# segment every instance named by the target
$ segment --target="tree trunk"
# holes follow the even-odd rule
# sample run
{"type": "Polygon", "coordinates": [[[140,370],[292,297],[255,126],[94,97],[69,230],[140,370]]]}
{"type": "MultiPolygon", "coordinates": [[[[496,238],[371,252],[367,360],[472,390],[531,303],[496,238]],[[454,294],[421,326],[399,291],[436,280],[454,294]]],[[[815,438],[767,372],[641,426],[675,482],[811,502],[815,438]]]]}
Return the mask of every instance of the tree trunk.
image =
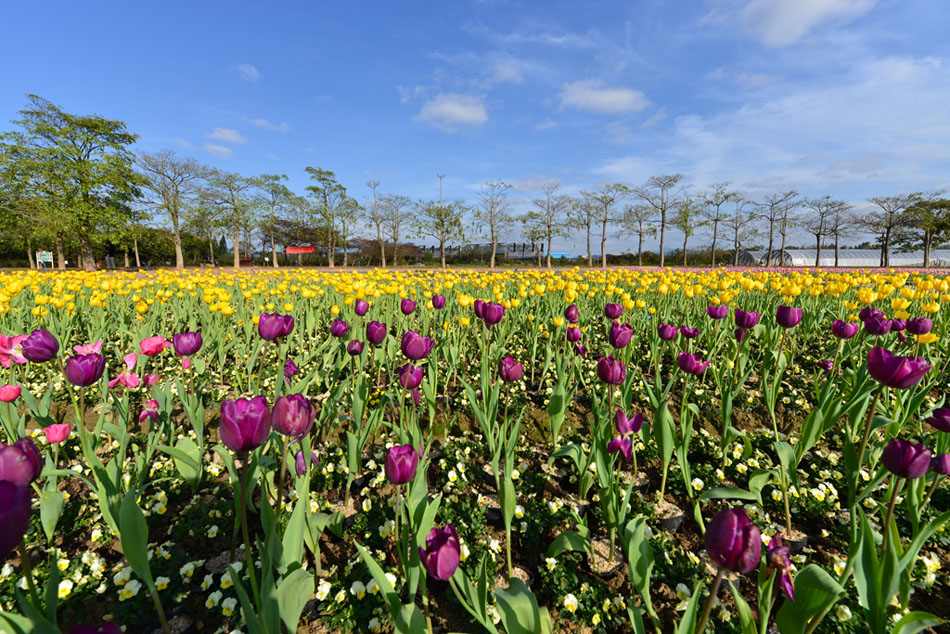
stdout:
{"type": "MultiPolygon", "coordinates": [[[[739,228],[737,225],[734,236],[734,262],[733,266],[739,267],[739,228]]],[[[738,220],[738,214],[737,216],[737,222],[738,220]]]]}
{"type": "Polygon", "coordinates": [[[440,250],[441,268],[444,269],[446,268],[445,245],[445,241],[444,237],[440,237],[440,250]]]}
{"type": "Polygon", "coordinates": [[[816,251],[815,268],[819,267],[821,252],[821,234],[819,233],[816,237],[816,251]]]}
{"type": "Polygon", "coordinates": [[[494,232],[493,230],[492,235],[492,246],[490,262],[490,269],[494,271],[496,261],[497,243],[495,239],[494,232]]]}
{"type": "Polygon", "coordinates": [[[233,265],[234,269],[240,269],[240,226],[239,221],[236,225],[233,248],[233,265]]]}
{"type": "Polygon", "coordinates": [[[272,268],[279,268],[279,264],[277,258],[274,234],[274,218],[272,214],[271,223],[271,229],[270,233],[272,256],[272,268]]]}
{"type": "Polygon", "coordinates": [[[79,236],[79,252],[80,264],[85,271],[95,271],[95,258],[93,253],[91,241],[85,233],[81,233],[79,236]]]}
{"type": "Polygon", "coordinates": [[[602,225],[601,250],[601,268],[604,269],[607,267],[606,240],[607,240],[606,232],[607,224],[607,219],[605,215],[602,225]]]}
{"type": "Polygon", "coordinates": [[[129,255],[128,248],[127,247],[123,249],[124,262],[124,266],[125,270],[130,268],[129,255]]]}
{"type": "Polygon", "coordinates": [[[924,242],[923,265],[924,268],[929,268],[931,259],[932,237],[932,232],[928,231],[925,231],[924,236],[924,242]]]}
{"type": "Polygon", "coordinates": [[[588,268],[592,268],[592,259],[591,248],[590,244],[592,224],[588,218],[587,227],[587,254],[588,268]]]}
{"type": "Polygon", "coordinates": [[[715,268],[716,264],[716,251],[718,232],[718,221],[714,221],[714,231],[712,239],[711,254],[711,267],[715,268]]]}
{"type": "Polygon", "coordinates": [[[661,222],[660,241],[659,245],[660,255],[660,267],[663,267],[665,263],[665,240],[666,218],[666,212],[665,207],[661,213],[661,222]]]}
{"type": "Polygon", "coordinates": [[[687,265],[687,252],[688,236],[684,235],[683,256],[683,266],[686,267],[687,265]]]}
{"type": "Polygon", "coordinates": [[[210,263],[214,266],[215,259],[214,254],[214,242],[213,235],[209,233],[209,245],[210,259],[210,263]]]}
{"type": "Polygon", "coordinates": [[[549,270],[552,266],[551,255],[552,235],[549,231],[547,242],[546,266],[549,270]]]}
{"type": "Polygon", "coordinates": [[[839,237],[838,233],[835,234],[834,251],[834,266],[836,269],[839,265],[839,237]]]}
{"type": "Polygon", "coordinates": [[[380,253],[381,265],[384,269],[386,266],[386,261],[385,242],[382,237],[379,226],[377,226],[377,240],[379,244],[380,248],[380,253]]]}
{"type": "Polygon", "coordinates": [[[780,266],[784,266],[785,264],[786,241],[787,233],[787,219],[783,218],[782,233],[781,247],[780,254],[780,266]]]}
{"type": "Polygon", "coordinates": [[[769,233],[768,248],[766,259],[766,265],[771,268],[772,264],[772,254],[774,243],[774,222],[770,219],[769,229],[769,233]]]}
{"type": "Polygon", "coordinates": [[[140,259],[138,247],[137,236],[134,236],[133,239],[134,253],[136,265],[136,268],[141,268],[141,264],[140,259]]]}
{"type": "Polygon", "coordinates": [[[342,267],[347,269],[348,263],[348,250],[346,244],[347,242],[345,234],[344,236],[343,234],[341,242],[343,249],[343,260],[342,267]]]}
{"type": "Polygon", "coordinates": [[[38,268],[38,266],[34,259],[32,247],[32,243],[31,239],[28,234],[27,239],[27,249],[26,249],[29,266],[30,269],[33,270],[38,268]]]}
{"type": "Polygon", "coordinates": [[[642,267],[643,239],[644,231],[641,225],[638,237],[638,266],[642,267]]]}

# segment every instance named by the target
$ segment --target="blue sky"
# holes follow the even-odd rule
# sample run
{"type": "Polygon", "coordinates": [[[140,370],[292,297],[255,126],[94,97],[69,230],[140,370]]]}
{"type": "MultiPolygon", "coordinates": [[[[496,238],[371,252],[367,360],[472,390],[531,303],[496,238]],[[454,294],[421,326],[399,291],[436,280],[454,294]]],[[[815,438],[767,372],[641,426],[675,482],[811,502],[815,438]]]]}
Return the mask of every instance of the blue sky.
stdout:
{"type": "MultiPolygon", "coordinates": [[[[649,175],[682,172],[696,189],[725,180],[753,198],[790,187],[812,196],[831,194],[861,207],[868,197],[950,186],[950,45],[944,31],[950,20],[950,3],[939,0],[691,0],[510,2],[486,0],[479,2],[334,2],[266,3],[214,2],[14,4],[3,9],[7,29],[0,43],[0,120],[12,120],[32,91],[73,112],[96,113],[126,121],[145,151],[168,147],[224,169],[248,174],[286,173],[294,190],[303,192],[306,165],[333,170],[352,195],[363,200],[371,177],[382,181],[382,190],[417,198],[438,196],[438,174],[445,174],[445,195],[474,201],[480,182],[501,178],[513,184],[517,208],[525,208],[543,182],[559,178],[568,194],[607,182],[642,183],[649,175]]],[[[560,243],[563,250],[582,251],[583,235],[560,243]]]]}

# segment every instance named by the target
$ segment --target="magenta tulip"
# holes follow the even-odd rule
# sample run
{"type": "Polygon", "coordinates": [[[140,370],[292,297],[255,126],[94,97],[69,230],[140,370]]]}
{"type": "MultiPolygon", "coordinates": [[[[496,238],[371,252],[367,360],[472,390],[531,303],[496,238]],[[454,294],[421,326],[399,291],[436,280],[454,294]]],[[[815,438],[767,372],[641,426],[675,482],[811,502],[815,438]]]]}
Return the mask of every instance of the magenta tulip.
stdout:
{"type": "Polygon", "coordinates": [[[751,311],[746,311],[736,308],[734,311],[735,327],[742,329],[749,329],[758,324],[761,315],[759,313],[751,311]]]}
{"type": "Polygon", "coordinates": [[[20,344],[22,354],[28,361],[36,363],[42,363],[50,360],[56,357],[59,351],[59,343],[53,335],[48,331],[44,329],[35,330],[24,340],[20,344]]]}
{"type": "Polygon", "coordinates": [[[23,438],[10,445],[0,442],[0,480],[10,482],[16,485],[28,485],[38,478],[43,468],[43,458],[36,446],[30,438],[23,438]]]}
{"type": "Polygon", "coordinates": [[[914,386],[922,380],[931,367],[922,357],[898,356],[881,347],[873,347],[868,356],[867,367],[870,374],[874,379],[883,385],[893,388],[906,389],[914,386]]]}
{"type": "Polygon", "coordinates": [[[31,491],[29,486],[23,485],[18,485],[8,481],[0,481],[0,561],[5,560],[10,553],[21,543],[29,527],[31,511],[31,491]]]}
{"type": "Polygon", "coordinates": [[[401,348],[404,355],[409,359],[413,361],[421,360],[429,355],[433,347],[433,340],[428,336],[422,336],[411,330],[404,333],[401,343],[401,348]]]}
{"type": "Polygon", "coordinates": [[[614,385],[620,385],[625,381],[626,375],[626,369],[622,360],[616,359],[611,355],[607,357],[602,357],[598,360],[597,369],[598,376],[603,382],[614,385]]]}
{"type": "Polygon", "coordinates": [[[250,399],[241,398],[234,400],[226,400],[222,403],[219,430],[222,443],[231,450],[236,452],[249,451],[257,448],[266,441],[271,428],[270,421],[270,414],[266,399],[262,396],[257,396],[250,399]]]}
{"type": "Polygon", "coordinates": [[[89,386],[97,382],[102,376],[105,366],[105,360],[103,356],[99,354],[93,353],[85,355],[76,355],[68,358],[64,367],[64,372],[67,379],[76,386],[83,387],[89,386]]]}
{"type": "Polygon", "coordinates": [[[706,307],[706,312],[708,316],[715,320],[723,319],[727,316],[728,312],[728,305],[711,305],[706,307]]]}
{"type": "Polygon", "coordinates": [[[419,547],[419,556],[430,575],[435,578],[444,581],[450,579],[459,566],[461,549],[458,535],[452,524],[447,524],[443,529],[433,528],[427,536],[425,542],[425,547],[419,547]]]}
{"type": "Polygon", "coordinates": [[[270,419],[272,428],[279,433],[294,439],[299,439],[307,435],[313,427],[315,412],[312,404],[303,394],[293,394],[286,396],[281,396],[275,402],[271,410],[270,419]]]}
{"type": "Polygon", "coordinates": [[[423,376],[423,367],[414,367],[411,363],[407,363],[399,369],[399,375],[398,380],[400,385],[407,390],[414,390],[421,384],[423,376]]]}
{"type": "Polygon", "coordinates": [[[925,475],[930,467],[932,452],[921,444],[916,444],[908,440],[903,440],[894,438],[884,448],[882,456],[882,463],[887,470],[899,478],[914,479],[919,478],[925,475]]]}
{"type": "Polygon", "coordinates": [[[420,454],[417,449],[408,444],[404,445],[394,446],[389,449],[385,459],[384,470],[387,478],[393,485],[402,485],[411,481],[415,476],[420,458],[420,454]]]}
{"type": "Polygon", "coordinates": [[[950,408],[936,408],[931,412],[931,416],[925,419],[925,421],[940,431],[945,432],[950,432],[950,408]]]}
{"type": "Polygon", "coordinates": [[[521,363],[516,362],[512,356],[508,355],[503,358],[499,361],[498,368],[500,378],[506,382],[512,382],[520,380],[523,376],[523,367],[521,363]]]}
{"type": "Polygon", "coordinates": [[[369,309],[369,303],[366,301],[361,299],[354,302],[354,312],[356,315],[361,317],[366,315],[369,309]]]}
{"type": "Polygon", "coordinates": [[[680,353],[677,358],[680,369],[688,374],[695,375],[702,375],[710,364],[710,361],[702,361],[698,354],[680,353]]]}
{"type": "Polygon", "coordinates": [[[628,418],[625,412],[621,410],[617,410],[615,414],[615,427],[618,433],[624,436],[638,433],[642,427],[643,423],[643,417],[640,413],[628,418]]]}
{"type": "Polygon", "coordinates": [[[803,316],[803,309],[782,305],[777,307],[776,316],[776,322],[783,328],[788,329],[793,328],[799,324],[803,316]]]}
{"type": "Polygon", "coordinates": [[[706,549],[714,563],[725,569],[744,574],[753,570],[758,563],[761,555],[761,534],[759,529],[753,524],[744,510],[740,508],[731,508],[719,511],[707,527],[705,538],[706,549]]]}
{"type": "Polygon", "coordinates": [[[366,337],[368,342],[372,345],[376,346],[380,344],[385,340],[387,333],[387,326],[384,324],[377,321],[370,321],[366,327],[366,337]]]}
{"type": "Polygon", "coordinates": [[[860,328],[859,324],[838,320],[834,320],[832,327],[832,334],[839,339],[851,339],[856,335],[860,328]]]}
{"type": "Polygon", "coordinates": [[[411,315],[415,311],[416,307],[416,302],[408,299],[402,299],[400,305],[401,312],[405,315],[411,315]]]}

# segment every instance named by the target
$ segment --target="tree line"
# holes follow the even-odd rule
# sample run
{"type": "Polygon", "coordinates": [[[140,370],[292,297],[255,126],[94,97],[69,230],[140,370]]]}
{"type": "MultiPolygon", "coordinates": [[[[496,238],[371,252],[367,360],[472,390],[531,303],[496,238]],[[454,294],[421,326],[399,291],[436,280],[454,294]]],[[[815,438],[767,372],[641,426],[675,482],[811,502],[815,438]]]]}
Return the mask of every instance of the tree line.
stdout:
{"type": "Polygon", "coordinates": [[[665,266],[669,231],[682,234],[682,264],[688,264],[689,244],[701,230],[710,241],[711,265],[717,265],[717,253],[729,252],[737,265],[739,252],[754,244],[766,246],[766,265],[782,263],[791,237],[803,233],[815,241],[817,265],[822,249],[834,249],[836,266],[842,242],[858,232],[872,235],[886,267],[891,249],[924,248],[924,266],[930,265],[930,251],[950,239],[950,202],[938,192],[922,192],[869,199],[872,210],[856,213],[848,203],[828,196],[807,198],[792,190],[773,193],[755,201],[723,182],[701,191],[684,184],[683,174],[657,175],[638,186],[610,182],[572,196],[563,193],[559,181],[548,182],[522,213],[515,213],[511,184],[499,179],[485,182],[473,203],[458,199],[438,200],[418,200],[382,190],[379,180],[368,181],[359,201],[331,170],[306,166],[309,183],[301,193],[290,190],[286,174],[242,175],[211,167],[167,149],[156,152],[132,152],[138,136],[128,131],[125,123],[95,115],[73,115],[40,96],[30,94],[14,130],[0,135],[0,228],[7,241],[13,240],[34,265],[34,246],[53,244],[59,269],[65,267],[67,245],[75,245],[79,267],[95,269],[95,248],[122,248],[127,263],[130,248],[139,266],[140,241],[158,239],[151,224],[161,218],[172,239],[176,267],[184,268],[184,244],[193,251],[196,242],[204,241],[210,263],[225,255],[227,233],[235,269],[252,256],[255,241],[258,253],[269,251],[270,266],[279,266],[278,253],[288,246],[315,245],[328,266],[348,266],[350,253],[357,246],[374,249],[381,265],[397,265],[414,238],[438,243],[441,265],[445,267],[447,245],[481,237],[491,242],[490,266],[495,267],[499,243],[516,229],[537,248],[538,265],[550,266],[553,240],[585,232],[587,266],[594,266],[593,250],[599,238],[600,265],[606,267],[608,238],[636,240],[637,263],[643,265],[645,240],[659,239],[659,265],[665,266]]]}

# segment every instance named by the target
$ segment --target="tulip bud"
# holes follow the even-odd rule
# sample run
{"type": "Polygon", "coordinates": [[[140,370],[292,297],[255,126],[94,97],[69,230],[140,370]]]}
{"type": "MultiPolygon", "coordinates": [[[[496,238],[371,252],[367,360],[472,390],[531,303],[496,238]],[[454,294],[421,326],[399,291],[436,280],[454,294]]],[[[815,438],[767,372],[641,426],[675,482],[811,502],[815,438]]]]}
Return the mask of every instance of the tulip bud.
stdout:
{"type": "Polygon", "coordinates": [[[253,450],[265,442],[271,429],[270,416],[266,399],[262,396],[257,396],[250,399],[241,398],[234,400],[226,400],[222,403],[219,430],[222,443],[231,450],[237,452],[253,450]]]}
{"type": "Polygon", "coordinates": [[[44,428],[44,432],[48,442],[51,444],[57,444],[61,443],[67,439],[71,430],[71,426],[68,422],[61,424],[54,424],[44,428]]]}
{"type": "Polygon", "coordinates": [[[446,299],[444,295],[436,294],[431,299],[433,307],[437,310],[441,310],[445,307],[446,303],[446,299]]]}
{"type": "Polygon", "coordinates": [[[347,351],[349,355],[354,356],[358,356],[362,354],[364,347],[364,342],[357,340],[351,340],[347,346],[347,351]]]}
{"type": "Polygon", "coordinates": [[[761,315],[759,313],[751,311],[746,311],[736,308],[734,311],[734,317],[737,328],[742,329],[749,329],[758,324],[761,315]]]}
{"type": "Polygon", "coordinates": [[[777,308],[776,315],[776,322],[782,327],[788,329],[793,328],[799,324],[803,315],[803,310],[800,308],[795,308],[788,306],[782,305],[777,308]]]}
{"type": "MultiPolygon", "coordinates": [[[[295,459],[295,468],[298,476],[303,476],[306,472],[306,458],[302,450],[297,452],[295,459]]],[[[318,465],[318,457],[315,452],[311,451],[310,458],[311,467],[318,465]]]]}
{"type": "Polygon", "coordinates": [[[871,376],[881,384],[892,388],[905,389],[912,387],[921,381],[931,367],[922,357],[898,356],[881,347],[873,347],[868,355],[867,367],[871,376]]]}
{"type": "Polygon", "coordinates": [[[48,331],[44,329],[35,330],[24,340],[20,344],[23,357],[32,362],[37,363],[42,363],[50,360],[56,357],[59,351],[59,344],[55,337],[48,331]]]}
{"type": "Polygon", "coordinates": [[[189,357],[194,355],[201,349],[203,342],[200,332],[184,332],[186,333],[175,334],[172,341],[175,351],[178,356],[182,356],[189,357]]]}
{"type": "Polygon", "coordinates": [[[450,579],[459,566],[461,549],[459,538],[455,529],[451,524],[447,524],[443,529],[433,528],[427,536],[424,548],[419,546],[419,556],[429,574],[435,578],[444,581],[450,579]]]}
{"type": "Polygon", "coordinates": [[[604,313],[607,318],[612,320],[617,319],[621,316],[623,312],[623,308],[622,304],[616,303],[607,303],[604,308],[604,313]]]}
{"type": "Polygon", "coordinates": [[[611,355],[607,357],[601,357],[598,361],[597,370],[598,376],[603,382],[614,385],[620,385],[625,381],[626,375],[626,369],[623,361],[616,359],[611,355]]]}
{"type": "Polygon", "coordinates": [[[295,324],[294,319],[291,315],[284,315],[264,313],[260,317],[258,324],[258,331],[260,336],[265,340],[271,341],[281,337],[285,337],[292,333],[295,324]]]}
{"type": "Polygon", "coordinates": [[[632,326],[628,323],[619,324],[615,322],[611,324],[608,336],[608,340],[611,346],[617,349],[621,349],[628,345],[632,338],[633,332],[632,326]]]}
{"type": "Polygon", "coordinates": [[[706,548],[713,562],[725,569],[744,574],[753,570],[761,557],[761,531],[753,524],[744,510],[740,508],[731,508],[720,511],[707,526],[705,537],[706,548]]]}
{"type": "Polygon", "coordinates": [[[391,447],[388,452],[385,461],[384,468],[387,479],[394,485],[401,485],[410,482],[415,476],[420,456],[419,452],[409,444],[391,447]]]}
{"type": "Polygon", "coordinates": [[[565,309],[564,314],[565,319],[570,323],[573,324],[577,323],[579,319],[579,310],[577,306],[572,304],[565,309]]]}
{"type": "Polygon", "coordinates": [[[665,341],[669,341],[675,338],[679,330],[674,326],[664,323],[660,323],[658,327],[658,334],[661,339],[665,341]]]}
{"type": "Polygon", "coordinates": [[[0,443],[0,479],[18,485],[29,485],[40,475],[43,465],[42,457],[38,449],[30,438],[23,438],[10,445],[0,443]]]}
{"type": "Polygon", "coordinates": [[[514,360],[512,356],[508,355],[500,360],[498,365],[499,375],[504,382],[511,382],[520,380],[523,376],[523,366],[514,360]]]}
{"type": "Polygon", "coordinates": [[[10,403],[13,402],[19,398],[22,392],[22,386],[9,384],[0,386],[0,402],[10,403]]]}
{"type": "Polygon", "coordinates": [[[366,315],[369,309],[369,303],[364,300],[357,300],[354,304],[354,312],[356,315],[361,317],[366,315]]]}
{"type": "Polygon", "coordinates": [[[67,379],[76,386],[85,387],[92,385],[98,381],[102,376],[105,366],[105,360],[103,356],[99,354],[93,353],[85,355],[76,355],[68,358],[64,367],[64,372],[67,379]]]}
{"type": "Polygon", "coordinates": [[[294,394],[287,396],[281,396],[275,402],[270,415],[271,427],[279,433],[294,439],[299,439],[308,434],[312,428],[315,414],[313,406],[309,400],[302,394],[294,394]]]}
{"type": "Polygon", "coordinates": [[[863,322],[871,318],[885,318],[885,313],[879,309],[868,306],[863,309],[859,312],[859,319],[863,322]]]}
{"type": "Polygon", "coordinates": [[[164,336],[151,336],[140,341],[140,347],[142,354],[149,356],[153,356],[160,353],[165,349],[172,346],[173,344],[167,341],[164,336]]]}
{"type": "Polygon", "coordinates": [[[930,417],[926,418],[925,421],[940,431],[945,432],[950,432],[950,408],[935,408],[930,417]]]}
{"type": "Polygon", "coordinates": [[[886,334],[892,330],[893,322],[883,317],[875,316],[864,321],[864,328],[869,335],[876,336],[880,336],[886,334]]]}
{"type": "Polygon", "coordinates": [[[4,560],[22,541],[29,527],[31,511],[30,488],[25,485],[20,485],[7,481],[0,481],[0,561],[4,560]]]}
{"type": "Polygon", "coordinates": [[[405,390],[414,390],[421,384],[423,376],[423,367],[414,367],[411,363],[407,363],[400,368],[398,382],[405,390]]]}
{"type": "Polygon", "coordinates": [[[401,311],[404,315],[408,315],[412,314],[415,310],[416,306],[416,302],[408,299],[402,299],[400,305],[401,311]]]}
{"type": "Polygon", "coordinates": [[[924,476],[930,467],[931,459],[931,451],[921,444],[916,444],[910,441],[893,438],[884,448],[881,460],[886,469],[898,477],[909,479],[915,479],[924,476]]]}
{"type": "Polygon", "coordinates": [[[832,334],[839,339],[850,339],[856,335],[860,327],[857,323],[852,323],[840,320],[834,320],[832,327],[832,334]]]}
{"type": "Polygon", "coordinates": [[[947,476],[945,475],[950,475],[950,454],[940,454],[932,457],[930,466],[930,470],[937,474],[947,476]]]}
{"type": "Polygon", "coordinates": [[[684,338],[689,339],[693,339],[699,336],[699,330],[696,328],[690,328],[684,325],[679,328],[679,332],[684,338]]]}
{"type": "Polygon", "coordinates": [[[710,364],[710,361],[703,362],[698,354],[680,353],[677,358],[680,369],[688,374],[695,375],[702,375],[710,364]]]}
{"type": "Polygon", "coordinates": [[[931,319],[923,317],[908,319],[906,326],[907,331],[911,334],[919,336],[929,333],[932,329],[933,323],[931,319]]]}
{"type": "Polygon", "coordinates": [[[431,351],[433,346],[433,342],[431,338],[427,336],[421,336],[417,333],[411,330],[404,333],[401,343],[401,348],[404,355],[409,359],[413,361],[419,360],[428,356],[431,351]]]}
{"type": "Polygon", "coordinates": [[[581,331],[578,327],[574,326],[569,326],[566,330],[566,338],[568,342],[575,343],[581,340],[582,335],[581,331]]]}
{"type": "Polygon", "coordinates": [[[715,320],[719,320],[725,318],[728,313],[728,306],[723,304],[724,305],[706,306],[706,312],[708,316],[715,320]]]}
{"type": "Polygon", "coordinates": [[[503,305],[489,302],[484,305],[483,312],[483,319],[489,328],[500,322],[503,317],[505,310],[503,305]]]}
{"type": "Polygon", "coordinates": [[[367,340],[370,344],[375,346],[380,344],[384,341],[387,334],[387,327],[385,324],[375,321],[370,321],[366,327],[366,336],[367,340]]]}
{"type": "Polygon", "coordinates": [[[346,322],[340,319],[335,319],[331,326],[330,333],[333,337],[337,338],[341,338],[347,335],[349,331],[350,327],[346,322]]]}

